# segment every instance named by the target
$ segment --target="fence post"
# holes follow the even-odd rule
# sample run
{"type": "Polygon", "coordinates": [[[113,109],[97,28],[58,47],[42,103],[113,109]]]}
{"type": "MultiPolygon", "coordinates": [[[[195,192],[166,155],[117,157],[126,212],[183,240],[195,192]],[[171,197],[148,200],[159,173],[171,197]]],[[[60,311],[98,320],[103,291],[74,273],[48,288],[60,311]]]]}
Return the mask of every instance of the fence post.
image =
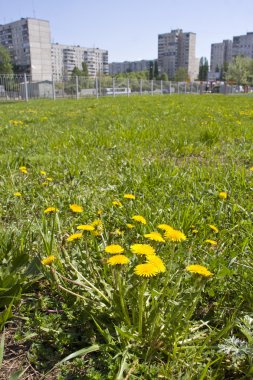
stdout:
{"type": "Polygon", "coordinates": [[[151,93],[153,96],[153,80],[151,80],[151,93]]]}
{"type": "Polygon", "coordinates": [[[186,95],[186,81],[184,85],[185,93],[186,95]]]}
{"type": "Polygon", "coordinates": [[[161,79],[161,94],[163,94],[163,81],[161,79]]]}
{"type": "Polygon", "coordinates": [[[179,82],[177,82],[177,83],[178,95],[179,93],[179,82]]]}
{"type": "Polygon", "coordinates": [[[112,80],[113,92],[113,97],[115,97],[115,79],[113,76],[112,80]]]}
{"type": "Polygon", "coordinates": [[[28,92],[27,81],[27,77],[25,72],[24,75],[24,80],[25,94],[25,100],[28,101],[28,92]]]}
{"type": "Polygon", "coordinates": [[[56,99],[55,94],[55,85],[54,78],[52,75],[52,90],[53,100],[55,100],[56,99]]]}
{"type": "Polygon", "coordinates": [[[142,95],[142,79],[140,79],[140,95],[142,95]]]}
{"type": "Polygon", "coordinates": [[[171,96],[171,80],[169,83],[169,93],[171,96]]]}
{"type": "Polygon", "coordinates": [[[78,99],[78,76],[76,76],[76,99],[78,99]]]}
{"type": "Polygon", "coordinates": [[[98,98],[99,97],[98,92],[98,79],[97,75],[95,79],[96,91],[96,98],[98,98]]]}
{"type": "Polygon", "coordinates": [[[201,82],[200,85],[200,94],[203,94],[203,82],[201,82]]]}
{"type": "Polygon", "coordinates": [[[130,88],[129,83],[129,78],[127,78],[127,95],[129,98],[129,86],[130,88]]]}
{"type": "Polygon", "coordinates": [[[227,83],[225,80],[224,85],[224,93],[226,96],[227,92],[227,83]]]}

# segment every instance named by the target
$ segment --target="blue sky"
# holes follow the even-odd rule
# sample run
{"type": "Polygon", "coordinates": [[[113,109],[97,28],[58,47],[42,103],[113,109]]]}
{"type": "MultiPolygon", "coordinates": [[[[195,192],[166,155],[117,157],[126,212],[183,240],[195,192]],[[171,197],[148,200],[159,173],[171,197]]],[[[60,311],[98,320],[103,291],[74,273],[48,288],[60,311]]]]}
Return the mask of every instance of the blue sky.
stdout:
{"type": "Polygon", "coordinates": [[[109,50],[109,62],[116,61],[148,59],[157,58],[157,37],[159,33],[166,33],[173,29],[181,28],[185,32],[196,32],[196,57],[206,56],[210,63],[210,51],[211,43],[220,42],[224,39],[232,39],[233,36],[240,35],[253,31],[253,0],[214,0],[210,1],[200,0],[77,0],[0,0],[0,24],[6,23],[17,20],[23,17],[34,17],[50,21],[52,41],[64,44],[73,44],[85,47],[97,47],[109,50]]]}

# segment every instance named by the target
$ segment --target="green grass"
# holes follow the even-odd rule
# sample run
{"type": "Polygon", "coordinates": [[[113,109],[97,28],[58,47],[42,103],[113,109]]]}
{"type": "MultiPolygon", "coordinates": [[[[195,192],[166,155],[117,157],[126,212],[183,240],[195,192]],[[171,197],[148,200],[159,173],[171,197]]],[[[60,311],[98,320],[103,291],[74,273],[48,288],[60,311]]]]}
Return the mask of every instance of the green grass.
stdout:
{"type": "MultiPolygon", "coordinates": [[[[37,371],[36,379],[47,373],[46,378],[71,379],[222,379],[250,379],[253,373],[252,250],[253,128],[252,100],[249,96],[195,95],[160,96],[53,101],[31,101],[27,103],[0,103],[0,264],[0,325],[6,331],[15,323],[15,340],[27,343],[30,363],[37,371]],[[145,257],[130,253],[133,243],[151,244],[165,264],[166,271],[148,279],[135,274],[134,267],[145,261],[145,257]],[[149,240],[143,235],[154,231],[163,232],[156,227],[163,222],[183,232],[188,239],[177,243],[167,240],[164,244],[149,240]],[[131,262],[127,265],[109,266],[104,248],[111,244],[120,244],[131,262]],[[102,234],[97,236],[84,232],[82,239],[68,242],[67,237],[76,232],[79,224],[90,224],[100,218],[103,224],[102,234]],[[186,267],[191,264],[204,265],[214,276],[206,278],[187,271],[186,267]],[[72,213],[68,205],[75,203],[84,207],[81,214],[72,213]],[[51,255],[56,258],[51,266],[42,265],[40,260],[51,255]],[[147,224],[136,223],[131,219],[134,214],[146,218],[147,224]],[[47,207],[56,207],[60,212],[49,214],[43,213],[47,207]],[[135,194],[135,201],[123,198],[126,193],[135,194]],[[217,247],[206,243],[206,239],[217,240],[217,247]],[[228,198],[221,200],[219,192],[227,192],[228,198]],[[216,233],[208,225],[215,225],[220,232],[216,233]],[[27,167],[27,174],[20,171],[21,165],[27,167]],[[75,352],[74,356],[65,361],[61,359],[75,352]],[[113,201],[120,201],[123,207],[113,205],[113,201]],[[134,223],[134,229],[127,228],[127,223],[134,223]]],[[[9,365],[3,360],[6,373],[9,365]]]]}

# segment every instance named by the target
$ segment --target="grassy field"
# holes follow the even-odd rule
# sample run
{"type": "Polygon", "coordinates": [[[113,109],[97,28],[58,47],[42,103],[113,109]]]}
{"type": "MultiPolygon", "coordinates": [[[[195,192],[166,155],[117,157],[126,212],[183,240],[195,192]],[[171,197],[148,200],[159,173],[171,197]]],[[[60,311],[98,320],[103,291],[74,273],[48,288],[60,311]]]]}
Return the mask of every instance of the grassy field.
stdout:
{"type": "Polygon", "coordinates": [[[253,177],[253,110],[251,97],[214,95],[183,95],[53,101],[36,101],[0,104],[0,322],[1,333],[0,354],[0,379],[134,380],[179,379],[253,379],[253,372],[252,205],[253,177]]]}

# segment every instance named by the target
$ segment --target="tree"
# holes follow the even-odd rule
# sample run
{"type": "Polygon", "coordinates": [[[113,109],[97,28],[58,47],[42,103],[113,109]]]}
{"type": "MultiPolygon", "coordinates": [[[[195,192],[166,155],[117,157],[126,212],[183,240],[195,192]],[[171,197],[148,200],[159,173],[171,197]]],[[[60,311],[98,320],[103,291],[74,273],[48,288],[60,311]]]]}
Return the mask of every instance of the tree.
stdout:
{"type": "Polygon", "coordinates": [[[86,63],[84,62],[82,62],[82,73],[83,75],[82,76],[88,77],[89,75],[88,71],[88,67],[86,63]]]}
{"type": "Polygon", "coordinates": [[[199,72],[198,79],[201,81],[207,81],[208,79],[208,70],[209,66],[208,65],[208,61],[206,57],[201,57],[199,67],[199,72]]]}
{"type": "Polygon", "coordinates": [[[0,74],[12,74],[13,72],[13,70],[11,62],[11,58],[9,52],[4,46],[0,45],[0,74]]]}
{"type": "Polygon", "coordinates": [[[116,74],[115,77],[116,79],[123,78],[135,79],[149,79],[149,72],[147,71],[131,71],[133,72],[128,72],[120,73],[116,74]]]}
{"type": "Polygon", "coordinates": [[[248,78],[250,74],[250,59],[247,58],[242,56],[237,56],[229,63],[226,78],[228,80],[234,81],[237,85],[243,85],[248,83],[248,78]]]}
{"type": "Polygon", "coordinates": [[[248,82],[252,87],[253,83],[253,59],[250,59],[249,62],[249,71],[248,78],[248,82]]]}
{"type": "Polygon", "coordinates": [[[150,80],[154,79],[154,63],[155,62],[151,61],[149,63],[149,78],[150,80]]]}
{"type": "Polygon", "coordinates": [[[179,67],[176,71],[174,78],[175,81],[178,82],[185,82],[190,80],[189,77],[187,69],[183,67],[179,67]]]}
{"type": "Polygon", "coordinates": [[[81,70],[77,67],[75,66],[73,70],[72,69],[72,73],[71,76],[73,77],[77,76],[88,77],[88,68],[86,63],[84,62],[82,62],[82,70],[81,70]]]}
{"type": "Polygon", "coordinates": [[[226,80],[226,76],[228,71],[229,62],[225,61],[221,68],[220,73],[220,79],[224,81],[226,80]]]}
{"type": "Polygon", "coordinates": [[[164,72],[164,74],[163,72],[161,76],[160,79],[164,81],[168,81],[168,74],[164,72]]]}
{"type": "Polygon", "coordinates": [[[158,63],[156,59],[154,65],[154,78],[157,80],[159,77],[158,63]]]}

